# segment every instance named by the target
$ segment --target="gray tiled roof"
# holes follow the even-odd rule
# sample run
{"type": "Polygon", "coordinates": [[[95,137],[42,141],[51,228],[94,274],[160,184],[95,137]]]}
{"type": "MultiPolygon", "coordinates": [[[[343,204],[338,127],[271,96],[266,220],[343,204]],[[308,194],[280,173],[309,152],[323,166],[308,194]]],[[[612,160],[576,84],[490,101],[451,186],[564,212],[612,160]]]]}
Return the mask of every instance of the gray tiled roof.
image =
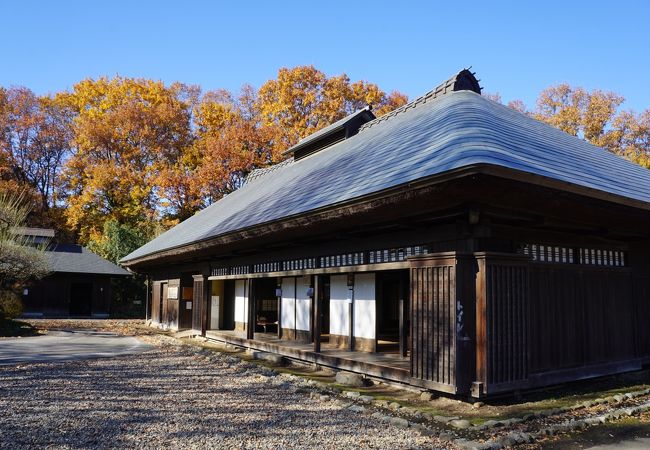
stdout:
{"type": "Polygon", "coordinates": [[[80,273],[117,276],[132,275],[128,271],[105,259],[92,252],[84,247],[76,245],[59,245],[55,249],[45,252],[50,264],[50,271],[55,272],[80,273]]]}
{"type": "Polygon", "coordinates": [[[394,114],[388,119],[369,123],[356,135],[317,153],[285,165],[271,174],[255,178],[239,189],[128,255],[123,262],[249,227],[326,207],[452,170],[475,165],[499,166],[521,172],[524,179],[527,173],[549,178],[647,203],[650,209],[650,171],[565,133],[470,91],[456,91],[428,100],[418,99],[417,103],[394,114]]]}

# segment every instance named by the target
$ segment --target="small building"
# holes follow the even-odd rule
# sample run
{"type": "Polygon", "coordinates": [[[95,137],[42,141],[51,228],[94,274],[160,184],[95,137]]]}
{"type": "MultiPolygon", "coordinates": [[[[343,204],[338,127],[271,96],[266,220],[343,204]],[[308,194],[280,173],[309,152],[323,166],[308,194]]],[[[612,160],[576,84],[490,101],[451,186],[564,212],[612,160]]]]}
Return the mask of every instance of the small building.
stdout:
{"type": "Polygon", "coordinates": [[[484,97],[473,73],[463,70],[425,95],[379,118],[366,108],[311,135],[289,150],[285,162],[251,173],[244,186],[125,257],[123,264],[149,276],[152,283],[149,317],[154,324],[175,329],[192,329],[208,338],[434,390],[476,398],[637,369],[650,362],[650,186],[650,171],[484,97]]]}
{"type": "MultiPolygon", "coordinates": [[[[46,253],[52,273],[23,290],[24,317],[44,317],[53,318],[68,317],[105,318],[109,317],[111,304],[111,279],[117,277],[131,276],[130,272],[99,256],[82,246],[73,244],[49,244],[46,253]]],[[[35,244],[46,245],[54,236],[54,231],[49,229],[23,228],[20,233],[30,237],[35,244]]]]}

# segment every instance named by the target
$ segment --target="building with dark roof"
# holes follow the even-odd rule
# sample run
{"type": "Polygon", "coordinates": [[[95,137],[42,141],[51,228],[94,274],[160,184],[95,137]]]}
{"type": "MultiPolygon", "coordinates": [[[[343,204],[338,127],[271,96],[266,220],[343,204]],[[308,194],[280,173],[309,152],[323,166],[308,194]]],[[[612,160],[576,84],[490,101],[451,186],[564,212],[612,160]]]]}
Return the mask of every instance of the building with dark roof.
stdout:
{"type": "Polygon", "coordinates": [[[192,329],[211,338],[430,389],[477,397],[638,368],[650,361],[650,333],[645,325],[650,318],[650,171],[482,96],[478,81],[470,71],[463,70],[425,95],[378,119],[366,108],[302,140],[286,153],[289,158],[276,166],[251,173],[244,186],[123,258],[122,264],[151,276],[152,282],[151,321],[166,327],[192,329]]]}
{"type": "MultiPolygon", "coordinates": [[[[82,246],[70,244],[49,245],[45,253],[52,273],[27,288],[23,292],[24,315],[28,317],[83,317],[104,318],[109,317],[111,301],[111,278],[131,276],[130,272],[99,256],[82,246]]],[[[20,229],[21,234],[35,238],[34,242],[41,245],[46,244],[41,238],[45,237],[54,238],[53,230],[29,229],[20,229]]]]}

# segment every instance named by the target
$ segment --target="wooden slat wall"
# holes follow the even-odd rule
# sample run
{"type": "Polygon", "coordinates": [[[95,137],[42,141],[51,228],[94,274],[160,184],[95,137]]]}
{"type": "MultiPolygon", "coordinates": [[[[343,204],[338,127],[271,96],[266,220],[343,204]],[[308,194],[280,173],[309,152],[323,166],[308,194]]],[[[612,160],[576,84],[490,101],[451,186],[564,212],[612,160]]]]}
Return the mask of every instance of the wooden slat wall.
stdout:
{"type": "Polygon", "coordinates": [[[528,379],[529,371],[529,318],[530,314],[528,258],[513,254],[493,253],[475,253],[478,270],[476,277],[476,384],[472,389],[475,396],[515,389],[528,379]]]}
{"type": "Polygon", "coordinates": [[[161,287],[161,282],[154,282],[153,284],[151,304],[151,318],[153,322],[160,323],[160,309],[161,287]]]}
{"type": "MultiPolygon", "coordinates": [[[[635,328],[646,332],[647,325],[636,327],[634,311],[648,307],[642,304],[635,306],[630,270],[618,268],[591,268],[583,266],[531,264],[530,272],[531,294],[531,374],[629,359],[635,357],[635,328]]],[[[637,341],[642,345],[648,341],[643,338],[637,341]]],[[[644,289],[643,284],[636,283],[637,289],[644,289]]]]}
{"type": "Polygon", "coordinates": [[[421,267],[412,267],[411,272],[411,297],[410,301],[411,321],[411,376],[417,378],[447,385],[456,386],[456,325],[455,264],[453,259],[449,261],[438,261],[436,265],[428,265],[424,260],[421,267]]]}
{"type": "Polygon", "coordinates": [[[161,323],[166,324],[168,324],[169,318],[169,304],[168,306],[169,301],[167,295],[168,287],[168,283],[164,283],[163,285],[162,283],[162,300],[161,323]]]}
{"type": "Polygon", "coordinates": [[[486,360],[486,372],[488,385],[512,383],[527,379],[528,375],[528,281],[527,266],[523,264],[512,263],[494,262],[488,260],[486,267],[486,310],[486,360]]]}
{"type": "Polygon", "coordinates": [[[650,357],[650,277],[646,276],[636,276],[634,279],[634,297],[636,305],[635,313],[636,317],[636,331],[635,335],[636,345],[636,357],[650,357]]]}
{"type": "Polygon", "coordinates": [[[202,276],[200,277],[194,277],[193,284],[193,293],[192,316],[192,329],[200,331],[202,330],[202,321],[203,309],[204,281],[202,276]]]}

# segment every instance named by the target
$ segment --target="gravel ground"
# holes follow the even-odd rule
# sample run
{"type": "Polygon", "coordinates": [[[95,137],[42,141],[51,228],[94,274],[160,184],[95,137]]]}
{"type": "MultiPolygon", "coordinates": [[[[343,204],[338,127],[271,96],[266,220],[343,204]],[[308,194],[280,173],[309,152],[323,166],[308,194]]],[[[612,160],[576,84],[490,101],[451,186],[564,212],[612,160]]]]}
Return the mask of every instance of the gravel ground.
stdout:
{"type": "Polygon", "coordinates": [[[352,411],[334,403],[312,400],[297,383],[264,368],[229,355],[180,344],[164,336],[142,338],[156,345],[155,349],[140,354],[115,358],[45,364],[30,364],[0,368],[0,448],[293,448],[339,449],[344,448],[430,448],[444,445],[433,438],[422,436],[414,430],[400,428],[378,422],[366,415],[352,411]]]}

